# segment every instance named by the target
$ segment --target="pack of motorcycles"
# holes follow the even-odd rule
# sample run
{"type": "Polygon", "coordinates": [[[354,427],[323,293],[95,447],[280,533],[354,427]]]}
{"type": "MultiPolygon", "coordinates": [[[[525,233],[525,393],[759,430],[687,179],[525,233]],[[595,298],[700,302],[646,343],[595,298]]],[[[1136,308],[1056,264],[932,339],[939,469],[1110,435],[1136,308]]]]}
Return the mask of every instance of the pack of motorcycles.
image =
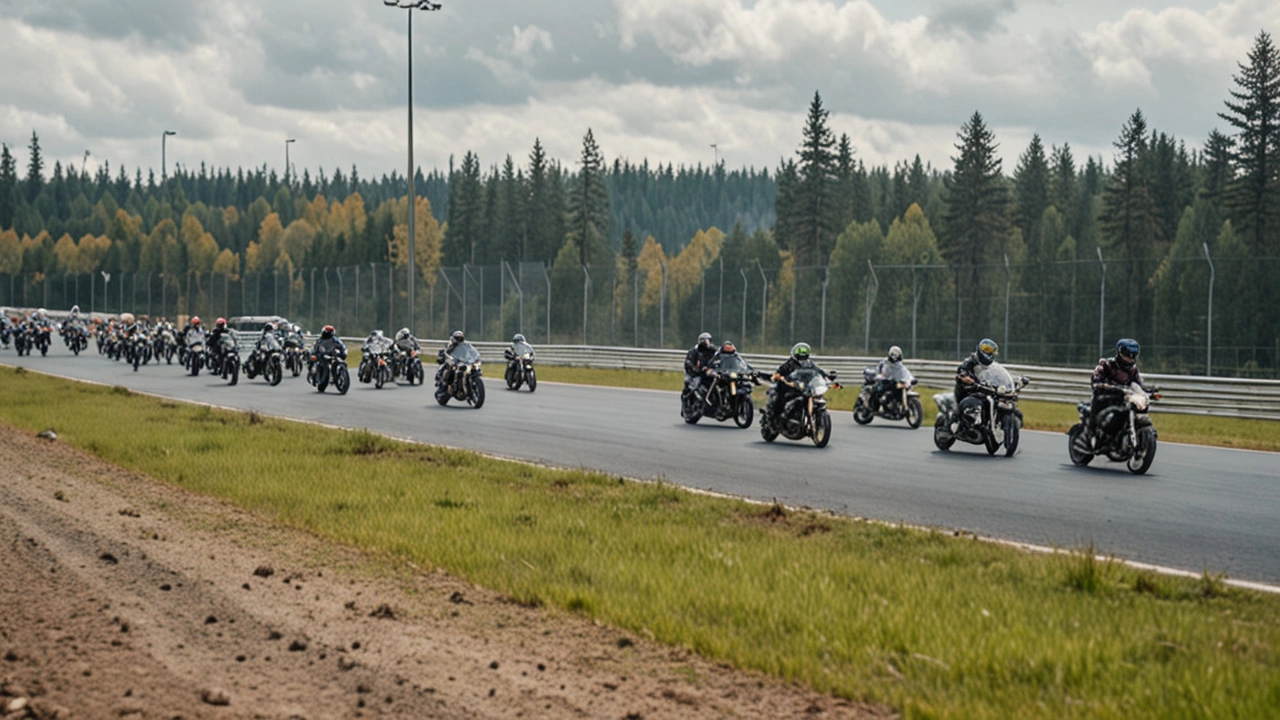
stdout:
{"type": "MultiPolygon", "coordinates": [[[[286,371],[296,378],[306,367],[308,381],[322,393],[330,384],[343,395],[350,389],[350,376],[344,359],[336,356],[309,358],[302,336],[291,332],[280,338],[269,334],[242,363],[234,333],[222,335],[220,352],[207,348],[200,333],[180,342],[171,326],[162,326],[128,337],[102,324],[95,335],[99,353],[138,367],[151,361],[172,364],[175,358],[193,377],[205,369],[235,385],[242,371],[249,380],[261,375],[270,386],[278,385],[286,371]]],[[[980,368],[973,391],[978,403],[959,404],[954,393],[941,393],[932,397],[938,409],[933,436],[938,450],[948,451],[957,441],[984,447],[989,454],[1015,455],[1024,418],[1018,407],[1018,392],[1031,381],[1024,376],[1015,379],[1002,364],[995,362],[980,368]]],[[[1143,474],[1152,466],[1159,438],[1148,412],[1155,397],[1136,384],[1112,389],[1120,399],[1096,414],[1088,402],[1077,406],[1080,421],[1068,431],[1068,455],[1075,466],[1087,466],[1098,456],[1125,464],[1130,473],[1143,474]]],[[[841,389],[835,375],[803,367],[781,381],[792,391],[776,416],[762,411],[759,424],[762,438],[769,443],[781,436],[791,440],[811,440],[817,448],[828,445],[832,425],[825,395],[832,389],[841,389]]],[[[751,427],[755,413],[752,391],[762,377],[736,354],[713,372],[706,388],[686,389],[681,393],[681,417],[691,425],[706,417],[722,422],[732,419],[737,428],[751,427]]],[[[924,412],[914,377],[867,368],[852,412],[855,423],[865,426],[874,420],[905,421],[912,430],[922,425],[924,412]]],[[[479,409],[485,402],[481,355],[467,342],[438,356],[435,398],[441,406],[454,399],[479,409]]],[[[379,388],[396,380],[422,385],[425,373],[417,351],[405,352],[392,346],[364,353],[356,377],[379,388]]],[[[0,340],[7,349],[12,343],[20,356],[35,350],[47,355],[52,328],[27,322],[14,324],[6,316],[0,322],[0,340]]],[[[521,343],[509,357],[504,378],[509,389],[537,388],[531,347],[521,343]]],[[[91,332],[81,324],[70,324],[60,331],[68,348],[76,355],[87,348],[91,332]]],[[[773,406],[777,387],[768,389],[768,408],[773,406]]]]}
{"type": "MultiPolygon", "coordinates": [[[[933,436],[937,449],[948,452],[957,441],[984,447],[989,454],[1015,455],[1024,418],[1018,407],[1019,391],[1031,381],[1025,375],[1015,379],[1002,364],[994,362],[979,369],[972,395],[978,402],[958,403],[955,393],[941,393],[932,397],[938,409],[933,436]]],[[[1143,474],[1151,467],[1157,449],[1157,432],[1147,412],[1154,396],[1136,384],[1112,389],[1122,398],[1095,415],[1089,402],[1077,406],[1080,421],[1068,431],[1068,454],[1074,465],[1085,466],[1098,456],[1125,463],[1130,473],[1143,474]]],[[[816,447],[825,447],[830,440],[831,420],[825,396],[832,389],[841,389],[834,373],[803,367],[781,381],[793,391],[776,416],[763,412],[759,422],[762,439],[771,443],[780,435],[792,440],[810,439],[816,447]]],[[[706,416],[721,422],[731,419],[740,429],[751,425],[754,408],[750,393],[763,377],[735,356],[735,362],[711,371],[707,387],[687,387],[681,396],[681,417],[691,425],[706,416]]],[[[911,429],[919,428],[925,417],[916,382],[899,363],[881,376],[877,367],[864,369],[862,386],[853,409],[853,420],[863,426],[878,418],[891,421],[905,421],[911,429]]],[[[768,389],[768,407],[774,406],[776,387],[768,389]]]]}

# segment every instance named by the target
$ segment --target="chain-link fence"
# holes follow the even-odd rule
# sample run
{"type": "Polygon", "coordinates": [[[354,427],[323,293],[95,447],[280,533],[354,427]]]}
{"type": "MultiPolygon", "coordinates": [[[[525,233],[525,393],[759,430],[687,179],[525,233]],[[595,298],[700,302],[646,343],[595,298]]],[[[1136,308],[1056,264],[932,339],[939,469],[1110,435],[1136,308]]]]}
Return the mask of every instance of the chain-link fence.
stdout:
{"type": "Polygon", "coordinates": [[[1276,377],[1280,350],[1280,293],[1265,278],[1280,277],[1280,263],[1272,259],[1216,258],[1212,270],[1204,258],[1166,261],[1159,269],[1149,263],[1110,261],[1004,264],[958,269],[945,265],[884,265],[800,267],[731,266],[718,262],[691,270],[669,259],[646,266],[625,263],[569,267],[527,262],[442,268],[431,277],[417,276],[411,324],[406,267],[380,263],[241,275],[124,273],[0,275],[0,305],[111,312],[124,310],[181,320],[192,314],[220,316],[282,315],[311,330],[333,323],[343,335],[361,335],[376,327],[390,332],[410,324],[418,336],[439,338],[458,328],[477,340],[502,341],[520,331],[533,342],[668,348],[690,346],[702,330],[756,352],[783,352],[795,341],[807,341],[823,354],[877,354],[899,344],[910,358],[953,359],[967,354],[979,338],[990,337],[1000,343],[1002,360],[1027,364],[1089,366],[1109,351],[1119,336],[1141,339],[1144,368],[1160,372],[1276,377]]]}

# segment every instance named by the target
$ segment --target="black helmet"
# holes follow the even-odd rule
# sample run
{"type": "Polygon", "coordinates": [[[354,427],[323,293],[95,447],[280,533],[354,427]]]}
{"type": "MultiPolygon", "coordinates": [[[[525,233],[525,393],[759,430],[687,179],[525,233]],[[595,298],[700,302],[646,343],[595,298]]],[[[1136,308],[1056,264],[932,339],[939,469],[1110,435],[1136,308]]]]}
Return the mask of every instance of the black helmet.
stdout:
{"type": "Polygon", "coordinates": [[[518,333],[513,336],[512,341],[513,344],[520,343],[525,343],[527,338],[522,334],[518,333]]]}
{"type": "Polygon", "coordinates": [[[803,361],[809,358],[811,351],[810,346],[806,343],[801,342],[794,345],[791,351],[792,358],[798,361],[803,361]]]}
{"type": "Polygon", "coordinates": [[[1130,367],[1135,364],[1139,356],[1140,348],[1139,344],[1135,339],[1125,338],[1118,341],[1116,347],[1116,358],[1117,362],[1126,367],[1130,367]]]}
{"type": "Polygon", "coordinates": [[[998,353],[998,346],[995,341],[988,338],[983,338],[978,344],[976,354],[979,361],[984,365],[990,365],[998,353]]]}
{"type": "Polygon", "coordinates": [[[322,329],[320,337],[327,339],[333,337],[335,332],[334,326],[330,325],[325,325],[322,329]]]}
{"type": "Polygon", "coordinates": [[[712,344],[712,334],[704,332],[699,335],[698,340],[698,347],[709,348],[712,344]]]}
{"type": "Polygon", "coordinates": [[[893,346],[889,349],[887,358],[890,363],[897,363],[901,362],[903,355],[901,348],[897,346],[893,346]]]}
{"type": "Polygon", "coordinates": [[[464,333],[460,330],[453,332],[450,338],[451,344],[456,345],[462,343],[465,339],[464,333]]]}

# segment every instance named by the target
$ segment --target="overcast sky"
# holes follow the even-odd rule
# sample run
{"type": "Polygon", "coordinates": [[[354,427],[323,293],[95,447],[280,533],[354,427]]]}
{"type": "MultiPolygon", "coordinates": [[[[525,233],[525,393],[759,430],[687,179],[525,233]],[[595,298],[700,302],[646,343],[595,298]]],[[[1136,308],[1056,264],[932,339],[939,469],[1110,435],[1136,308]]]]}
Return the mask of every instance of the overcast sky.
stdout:
{"type": "MultiPolygon", "coordinates": [[[[572,163],[590,126],[606,157],[680,164],[712,163],[714,142],[729,166],[775,167],[780,157],[794,154],[808,100],[820,90],[836,133],[849,133],[858,156],[871,165],[919,155],[936,165],[949,166],[957,129],[977,109],[995,130],[1009,171],[1032,133],[1112,160],[1111,144],[1129,113],[1141,106],[1151,124],[1198,146],[1214,126],[1236,70],[1260,29],[1280,34],[1280,1],[1270,0],[564,0],[555,2],[445,0],[441,12],[416,12],[413,20],[416,159],[420,167],[446,166],[450,156],[476,149],[485,167],[513,154],[522,165],[536,136],[553,156],[572,163]]],[[[0,137],[25,165],[31,130],[38,131],[48,163],[99,163],[159,169],[161,131],[176,130],[168,142],[169,163],[283,167],[286,136],[298,139],[289,152],[296,169],[357,165],[364,176],[406,169],[406,13],[373,0],[225,0],[201,3],[167,0],[0,0],[0,137]]]]}

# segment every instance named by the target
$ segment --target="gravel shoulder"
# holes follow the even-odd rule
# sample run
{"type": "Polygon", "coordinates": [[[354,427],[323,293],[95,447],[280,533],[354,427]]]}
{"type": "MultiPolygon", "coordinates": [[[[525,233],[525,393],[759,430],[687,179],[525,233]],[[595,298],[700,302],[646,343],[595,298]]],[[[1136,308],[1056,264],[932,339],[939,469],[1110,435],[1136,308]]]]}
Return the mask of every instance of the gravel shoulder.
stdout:
{"type": "Polygon", "coordinates": [[[892,717],[892,711],[827,696],[779,680],[710,662],[686,650],[666,646],[573,616],[521,605],[442,573],[425,572],[389,558],[373,557],[270,522],[261,516],[115,467],[87,453],[0,424],[0,718],[318,718],[385,717],[485,718],[892,717]]]}

